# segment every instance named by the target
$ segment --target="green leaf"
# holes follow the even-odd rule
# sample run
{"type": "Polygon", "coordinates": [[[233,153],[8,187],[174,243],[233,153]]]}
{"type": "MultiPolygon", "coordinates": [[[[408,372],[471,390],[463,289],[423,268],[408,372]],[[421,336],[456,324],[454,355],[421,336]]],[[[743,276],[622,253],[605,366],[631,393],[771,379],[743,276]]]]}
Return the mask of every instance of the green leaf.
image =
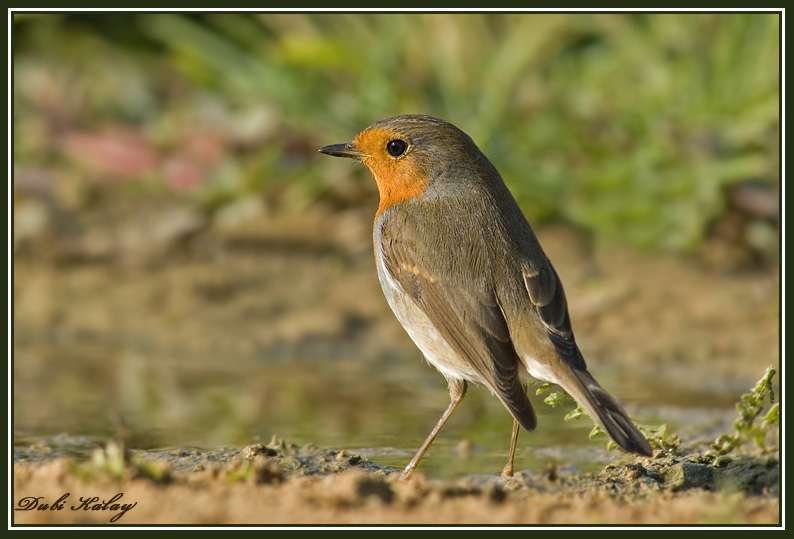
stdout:
{"type": "Polygon", "coordinates": [[[541,395],[547,391],[551,388],[551,384],[549,383],[543,383],[537,387],[535,394],[539,396],[540,395],[541,395]]]}
{"type": "Polygon", "coordinates": [[[566,402],[566,397],[559,392],[552,392],[544,399],[544,403],[553,408],[555,408],[566,402]]]}
{"type": "Polygon", "coordinates": [[[775,403],[769,410],[763,419],[763,425],[773,425],[779,424],[779,403],[775,403]]]}
{"type": "Polygon", "coordinates": [[[605,433],[602,428],[598,425],[594,425],[588,436],[591,440],[601,435],[605,434],[605,433]]]}
{"type": "Polygon", "coordinates": [[[578,406],[577,407],[567,413],[564,417],[564,421],[569,421],[577,419],[583,416],[584,414],[583,410],[578,406]]]}

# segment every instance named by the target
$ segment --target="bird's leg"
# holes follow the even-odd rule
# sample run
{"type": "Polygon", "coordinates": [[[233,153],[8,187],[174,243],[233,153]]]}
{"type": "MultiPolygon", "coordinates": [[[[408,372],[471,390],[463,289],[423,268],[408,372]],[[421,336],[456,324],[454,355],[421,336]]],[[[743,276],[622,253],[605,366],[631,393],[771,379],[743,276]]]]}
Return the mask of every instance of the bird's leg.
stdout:
{"type": "Polygon", "coordinates": [[[519,423],[513,418],[511,441],[508,457],[508,460],[503,469],[501,475],[504,478],[508,478],[513,476],[514,471],[513,467],[519,431],[519,423]]]}
{"type": "Polygon", "coordinates": [[[434,427],[409,463],[400,475],[400,479],[407,479],[411,475],[426,452],[449,418],[462,400],[466,392],[467,384],[466,380],[458,380],[448,379],[450,398],[450,403],[434,427]]]}
{"type": "MultiPolygon", "coordinates": [[[[513,418],[510,448],[509,449],[508,460],[503,469],[501,475],[504,478],[512,477],[514,472],[514,461],[520,427],[518,422],[513,418]]],[[[523,387],[526,392],[526,383],[523,387]]]]}

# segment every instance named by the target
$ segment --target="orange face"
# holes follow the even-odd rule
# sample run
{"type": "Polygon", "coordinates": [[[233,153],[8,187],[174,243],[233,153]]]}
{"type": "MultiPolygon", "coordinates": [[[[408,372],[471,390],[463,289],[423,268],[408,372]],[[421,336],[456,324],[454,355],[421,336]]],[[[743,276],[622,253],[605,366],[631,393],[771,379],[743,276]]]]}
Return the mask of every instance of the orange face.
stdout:
{"type": "Polygon", "coordinates": [[[416,158],[409,140],[397,133],[383,128],[370,128],[358,134],[351,145],[362,154],[360,159],[372,172],[380,194],[380,203],[376,215],[380,214],[393,205],[420,196],[428,185],[427,175],[416,158]]]}

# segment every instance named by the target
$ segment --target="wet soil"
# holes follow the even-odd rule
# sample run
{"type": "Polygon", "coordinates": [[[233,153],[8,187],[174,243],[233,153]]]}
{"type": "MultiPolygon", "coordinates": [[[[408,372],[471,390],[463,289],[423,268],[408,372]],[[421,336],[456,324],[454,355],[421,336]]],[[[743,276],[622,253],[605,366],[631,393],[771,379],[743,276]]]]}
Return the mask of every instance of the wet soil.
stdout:
{"type": "MultiPolygon", "coordinates": [[[[778,521],[778,460],[774,454],[711,458],[695,453],[658,452],[653,458],[621,458],[595,473],[583,474],[551,467],[537,471],[524,470],[507,479],[493,474],[466,475],[455,479],[431,479],[420,472],[407,480],[398,479],[398,470],[348,451],[296,445],[274,438],[270,443],[214,450],[182,449],[151,451],[128,451],[124,460],[114,465],[111,448],[96,447],[89,463],[43,452],[43,447],[16,456],[14,491],[16,499],[39,497],[38,508],[71,493],[62,510],[34,509],[14,513],[17,523],[107,523],[116,516],[115,524],[151,523],[348,524],[385,523],[408,524],[572,524],[640,523],[645,524],[696,523],[723,524],[744,523],[771,524],[778,521]],[[95,498],[89,511],[81,506],[80,499],[95,498]]],[[[86,440],[71,440],[73,444],[84,447],[86,440]]],[[[62,437],[60,446],[70,442],[62,437]]]]}

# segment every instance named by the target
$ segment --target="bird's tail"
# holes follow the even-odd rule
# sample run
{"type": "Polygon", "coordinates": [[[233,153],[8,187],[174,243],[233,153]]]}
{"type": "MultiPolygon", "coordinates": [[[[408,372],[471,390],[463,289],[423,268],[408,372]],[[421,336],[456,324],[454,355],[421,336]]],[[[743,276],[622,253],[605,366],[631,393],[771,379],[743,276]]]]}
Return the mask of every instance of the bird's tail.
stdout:
{"type": "Polygon", "coordinates": [[[595,420],[603,427],[615,443],[626,451],[646,456],[652,456],[652,450],[647,440],[633,423],[623,408],[586,370],[569,369],[573,375],[570,380],[562,386],[589,414],[595,420]]]}

